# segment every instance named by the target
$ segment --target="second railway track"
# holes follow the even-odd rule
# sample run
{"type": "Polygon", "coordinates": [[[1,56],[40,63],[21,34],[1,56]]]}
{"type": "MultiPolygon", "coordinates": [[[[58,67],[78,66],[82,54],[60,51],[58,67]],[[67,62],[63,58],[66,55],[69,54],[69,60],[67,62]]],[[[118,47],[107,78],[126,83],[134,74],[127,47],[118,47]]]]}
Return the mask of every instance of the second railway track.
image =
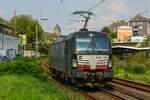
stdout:
{"type": "Polygon", "coordinates": [[[150,85],[146,84],[144,84],[137,82],[129,80],[122,79],[114,77],[112,81],[111,82],[107,82],[108,86],[111,86],[112,89],[120,92],[133,97],[141,100],[150,100],[150,85]]]}

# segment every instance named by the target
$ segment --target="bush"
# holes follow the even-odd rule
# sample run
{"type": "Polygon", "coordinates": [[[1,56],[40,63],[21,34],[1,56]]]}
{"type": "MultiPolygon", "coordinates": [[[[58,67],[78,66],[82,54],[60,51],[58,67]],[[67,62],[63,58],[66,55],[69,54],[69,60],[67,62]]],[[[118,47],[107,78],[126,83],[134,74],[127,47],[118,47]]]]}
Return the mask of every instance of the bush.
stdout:
{"type": "Polygon", "coordinates": [[[138,74],[144,74],[145,73],[145,69],[144,65],[138,64],[139,63],[135,64],[127,64],[127,67],[126,65],[125,70],[131,73],[138,74]]]}
{"type": "Polygon", "coordinates": [[[150,79],[149,75],[150,77],[149,71],[150,73],[150,61],[149,57],[148,59],[147,56],[146,52],[139,52],[137,53],[132,55],[128,55],[128,57],[123,60],[118,59],[118,57],[117,56],[113,56],[113,68],[114,76],[115,76],[127,79],[136,80],[142,81],[150,83],[150,79]]]}
{"type": "Polygon", "coordinates": [[[36,60],[36,59],[27,58],[21,57],[19,57],[11,61],[5,62],[1,62],[0,65],[0,74],[14,74],[12,73],[21,74],[29,74],[43,81],[46,81],[47,79],[47,74],[44,73],[44,72],[39,65],[36,60]]]}
{"type": "Polygon", "coordinates": [[[49,45],[47,44],[43,44],[39,45],[39,52],[42,54],[48,55],[49,49],[49,45]]]}

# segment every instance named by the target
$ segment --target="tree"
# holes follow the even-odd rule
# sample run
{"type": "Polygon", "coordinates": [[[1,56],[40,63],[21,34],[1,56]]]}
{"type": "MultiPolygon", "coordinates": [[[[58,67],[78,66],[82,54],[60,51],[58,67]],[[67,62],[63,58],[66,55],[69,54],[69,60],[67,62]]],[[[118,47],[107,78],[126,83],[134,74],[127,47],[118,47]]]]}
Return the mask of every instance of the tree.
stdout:
{"type": "Polygon", "coordinates": [[[10,25],[8,21],[0,17],[0,23],[6,25],[10,25]]]}
{"type": "Polygon", "coordinates": [[[104,28],[100,31],[103,32],[107,33],[110,39],[112,40],[116,38],[117,37],[116,32],[111,31],[108,27],[102,27],[104,28]]]}
{"type": "Polygon", "coordinates": [[[43,38],[43,42],[47,44],[50,44],[53,40],[54,36],[53,38],[53,33],[45,32],[44,31],[43,38]]]}
{"type": "Polygon", "coordinates": [[[150,36],[146,38],[142,44],[141,47],[150,47],[150,36]]]}
{"type": "Polygon", "coordinates": [[[38,37],[39,41],[42,37],[43,30],[41,26],[37,20],[32,19],[32,17],[28,15],[18,15],[20,16],[16,16],[12,17],[10,21],[11,25],[13,25],[15,27],[17,35],[26,35],[27,39],[27,43],[30,43],[36,40],[36,27],[37,25],[38,37]]]}

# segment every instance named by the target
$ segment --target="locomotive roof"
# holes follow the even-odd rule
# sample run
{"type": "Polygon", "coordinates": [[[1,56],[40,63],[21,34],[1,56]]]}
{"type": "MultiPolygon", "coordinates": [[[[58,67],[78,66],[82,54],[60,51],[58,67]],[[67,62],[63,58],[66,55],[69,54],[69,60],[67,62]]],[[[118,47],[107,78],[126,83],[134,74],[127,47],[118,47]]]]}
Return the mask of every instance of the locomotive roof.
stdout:
{"type": "Polygon", "coordinates": [[[78,35],[79,34],[87,35],[85,34],[90,33],[98,33],[104,35],[105,35],[107,34],[103,32],[91,31],[78,31],[80,32],[75,32],[70,34],[66,36],[60,36],[54,43],[54,44],[57,43],[70,39],[74,36],[78,35]]]}

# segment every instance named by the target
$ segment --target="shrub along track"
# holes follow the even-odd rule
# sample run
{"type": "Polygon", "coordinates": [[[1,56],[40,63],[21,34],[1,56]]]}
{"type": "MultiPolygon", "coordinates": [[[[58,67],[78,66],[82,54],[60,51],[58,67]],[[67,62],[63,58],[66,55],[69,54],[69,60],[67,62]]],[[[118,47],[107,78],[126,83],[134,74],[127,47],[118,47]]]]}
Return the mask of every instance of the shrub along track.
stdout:
{"type": "MultiPolygon", "coordinates": [[[[127,87],[130,86],[131,86],[129,82],[131,81],[125,82],[123,84],[123,80],[122,79],[114,78],[112,82],[107,82],[106,88],[98,89],[99,88],[93,89],[87,87],[81,88],[80,89],[75,87],[76,86],[70,85],[70,83],[63,81],[62,81],[58,79],[54,80],[55,81],[60,84],[67,88],[70,87],[68,88],[72,89],[77,92],[82,96],[86,99],[84,100],[128,100],[126,99],[131,100],[145,100],[143,99],[148,100],[150,99],[147,99],[147,95],[144,91],[144,95],[142,95],[143,93],[141,95],[141,91],[139,96],[139,93],[138,96],[134,96],[136,95],[136,91],[138,91],[142,89],[139,88],[143,86],[142,90],[146,90],[146,91],[149,95],[148,97],[150,96],[149,92],[150,91],[149,88],[146,87],[143,87],[144,86],[141,84],[140,86],[136,85],[136,90],[133,91],[135,92],[130,93],[129,91],[131,87],[127,87]],[[119,86],[122,85],[122,87],[119,86]],[[121,88],[124,87],[123,89],[121,88]],[[146,89],[144,89],[146,88],[148,89],[146,89]]],[[[49,66],[47,62],[43,62],[45,63],[42,63],[42,67],[50,76],[51,74],[51,73],[49,69],[49,66]]],[[[133,86],[135,86],[136,82],[134,82],[135,84],[132,83],[133,86]]],[[[149,85],[147,86],[149,87],[149,85]]]]}

